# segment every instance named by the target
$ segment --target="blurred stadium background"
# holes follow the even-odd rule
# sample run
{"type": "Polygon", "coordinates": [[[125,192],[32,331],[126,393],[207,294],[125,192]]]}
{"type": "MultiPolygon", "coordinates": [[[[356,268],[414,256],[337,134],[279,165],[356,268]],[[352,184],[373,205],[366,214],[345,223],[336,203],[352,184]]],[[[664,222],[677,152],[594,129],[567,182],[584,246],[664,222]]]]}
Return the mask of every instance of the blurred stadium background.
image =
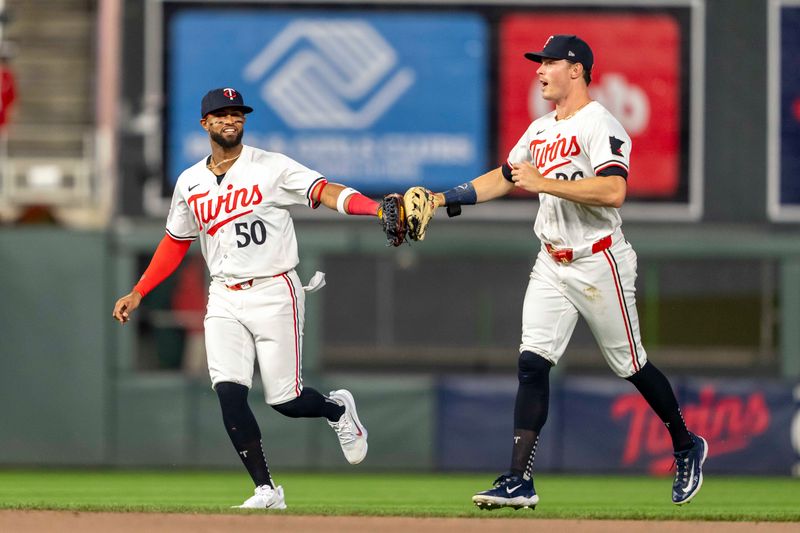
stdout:
{"type": "MultiPolygon", "coordinates": [[[[200,98],[209,87],[236,86],[257,112],[249,119],[245,142],[288,154],[335,179],[375,196],[421,182],[440,191],[499,164],[532,117],[547,110],[531,83],[534,69],[520,53],[539,47],[550,33],[579,33],[596,49],[593,95],[618,115],[634,139],[631,185],[623,229],[639,253],[639,309],[648,356],[672,377],[690,426],[711,441],[710,472],[799,475],[800,467],[800,2],[788,0],[525,1],[521,0],[311,2],[142,0],[0,0],[0,366],[0,466],[96,466],[237,468],[206,373],[201,332],[207,276],[195,245],[177,273],[151,294],[132,324],[122,329],[110,319],[113,302],[133,285],[162,235],[173,180],[207,149],[197,117],[200,98]]],[[[436,218],[425,242],[387,250],[377,224],[305,209],[294,213],[301,250],[301,278],[325,270],[329,285],[308,299],[304,367],[307,384],[350,387],[370,432],[370,454],[364,468],[379,470],[501,470],[508,462],[522,298],[538,244],[531,230],[537,202],[520,196],[466,210],[459,219],[436,218]]],[[[580,325],[556,374],[551,413],[537,460],[541,471],[666,473],[671,459],[667,435],[627,382],[612,377],[585,325],[580,325]]],[[[274,468],[337,469],[346,467],[325,423],[282,419],[261,403],[258,388],[251,397],[274,468]]]]}

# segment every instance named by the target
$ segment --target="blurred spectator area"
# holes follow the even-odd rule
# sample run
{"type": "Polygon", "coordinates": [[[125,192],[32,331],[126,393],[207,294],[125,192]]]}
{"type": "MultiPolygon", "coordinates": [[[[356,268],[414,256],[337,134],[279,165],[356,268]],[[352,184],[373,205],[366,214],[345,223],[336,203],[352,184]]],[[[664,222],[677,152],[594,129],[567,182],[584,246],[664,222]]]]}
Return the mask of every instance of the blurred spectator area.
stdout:
{"type": "Polygon", "coordinates": [[[92,166],[95,111],[95,33],[97,0],[6,0],[5,5],[8,21],[4,26],[3,38],[10,53],[7,63],[15,78],[16,94],[8,122],[0,136],[0,149],[2,153],[2,178],[0,182],[0,205],[22,206],[35,204],[56,205],[79,205],[88,201],[92,193],[92,166]]]}
{"type": "MultiPolygon", "coordinates": [[[[174,273],[150,293],[147,297],[146,304],[139,309],[140,319],[137,324],[140,338],[134,369],[141,371],[181,369],[190,375],[203,376],[207,373],[203,335],[203,321],[206,309],[208,280],[207,270],[203,258],[198,254],[189,254],[174,273]]],[[[137,259],[139,272],[144,272],[150,260],[150,255],[139,255],[137,259]]]]}

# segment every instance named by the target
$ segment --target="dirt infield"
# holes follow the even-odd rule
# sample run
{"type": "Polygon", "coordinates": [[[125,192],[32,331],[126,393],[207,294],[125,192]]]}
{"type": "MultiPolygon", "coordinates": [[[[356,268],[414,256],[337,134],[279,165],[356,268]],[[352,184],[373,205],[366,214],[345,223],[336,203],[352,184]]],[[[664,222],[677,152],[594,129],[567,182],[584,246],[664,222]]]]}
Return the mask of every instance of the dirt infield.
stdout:
{"type": "MultiPolygon", "coordinates": [[[[503,519],[499,518],[469,519],[386,517],[283,516],[272,514],[264,516],[252,515],[245,516],[193,514],[98,513],[49,511],[0,511],[0,530],[18,533],[48,532],[61,533],[128,532],[213,533],[238,529],[243,531],[256,529],[292,533],[304,532],[349,533],[356,531],[388,533],[429,532],[489,533],[500,532],[506,533],[524,524],[518,519],[503,519]]],[[[623,521],[543,520],[531,519],[529,526],[535,525],[545,531],[555,530],[597,533],[639,532],[660,533],[697,530],[698,522],[662,521],[623,521]]],[[[797,523],[754,522],[702,522],[702,532],[780,532],[797,531],[797,523]]]]}

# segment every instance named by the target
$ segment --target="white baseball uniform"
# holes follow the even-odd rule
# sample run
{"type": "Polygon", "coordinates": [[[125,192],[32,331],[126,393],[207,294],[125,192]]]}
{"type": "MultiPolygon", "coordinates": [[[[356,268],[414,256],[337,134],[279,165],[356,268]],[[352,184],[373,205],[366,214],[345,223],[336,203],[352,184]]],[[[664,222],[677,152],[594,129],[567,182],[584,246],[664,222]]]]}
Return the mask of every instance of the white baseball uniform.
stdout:
{"type": "MultiPolygon", "coordinates": [[[[302,392],[302,344],[305,294],[301,283],[294,270],[299,262],[295,232],[287,207],[302,204],[315,208],[319,205],[311,200],[311,191],[325,183],[325,178],[284,155],[243,145],[242,152],[218,185],[216,175],[206,168],[206,158],[184,171],[177,180],[165,231],[176,240],[200,239],[201,249],[212,278],[205,322],[205,337],[209,371],[213,387],[223,380],[251,387],[255,360],[257,356],[267,404],[279,404],[296,398],[302,392]]],[[[316,281],[307,289],[312,290],[325,284],[321,276],[315,276],[316,281]]]]}
{"type": "MultiPolygon", "coordinates": [[[[585,205],[547,194],[539,194],[540,204],[534,227],[542,246],[532,271],[524,302],[520,351],[531,351],[556,364],[566,349],[579,315],[585,318],[607,362],[618,376],[627,377],[638,371],[646,362],[646,352],[642,346],[635,300],[635,282],[637,274],[637,256],[621,232],[621,218],[616,208],[585,205]]],[[[534,121],[510,153],[508,164],[531,162],[546,178],[573,180],[599,175],[621,175],[627,178],[631,146],[631,141],[621,124],[599,103],[594,100],[567,119],[557,121],[555,110],[534,121]]]]}

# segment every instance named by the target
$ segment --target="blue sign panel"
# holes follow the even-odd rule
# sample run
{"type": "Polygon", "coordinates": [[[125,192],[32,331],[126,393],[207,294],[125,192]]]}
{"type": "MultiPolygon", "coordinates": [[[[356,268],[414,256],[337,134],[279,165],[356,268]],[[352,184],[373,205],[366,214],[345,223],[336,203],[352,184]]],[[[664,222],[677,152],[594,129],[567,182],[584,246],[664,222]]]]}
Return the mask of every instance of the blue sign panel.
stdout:
{"type": "MultiPolygon", "coordinates": [[[[672,443],[667,429],[642,396],[627,381],[615,378],[569,377],[551,382],[550,413],[537,448],[535,471],[648,473],[668,477],[674,460],[672,443]]],[[[703,436],[709,444],[709,454],[705,469],[708,473],[786,475],[800,472],[800,405],[796,399],[797,384],[768,380],[687,378],[671,382],[680,402],[682,414],[689,429],[703,436]]],[[[510,459],[514,405],[517,383],[515,378],[452,377],[442,381],[439,388],[438,452],[437,465],[444,469],[503,470],[510,459]]]]}
{"type": "Polygon", "coordinates": [[[244,95],[245,102],[256,110],[246,120],[244,143],[285,154],[333,180],[359,189],[366,194],[377,195],[421,184],[441,191],[486,171],[486,63],[487,31],[484,21],[476,15],[408,12],[351,12],[248,10],[195,9],[181,9],[168,20],[167,176],[171,187],[182,170],[210,154],[208,134],[199,126],[201,97],[211,88],[232,87],[244,95]]]}
{"type": "MultiPolygon", "coordinates": [[[[517,377],[478,377],[458,376],[443,379],[439,386],[438,409],[437,467],[446,470],[466,470],[500,472],[507,468],[513,444],[515,399],[518,385],[517,377]]],[[[551,399],[547,423],[541,434],[535,458],[536,470],[552,470],[557,468],[561,443],[559,430],[561,426],[560,403],[551,399]]],[[[558,384],[551,384],[551,398],[559,398],[558,384]]]]}
{"type": "MultiPolygon", "coordinates": [[[[672,384],[678,394],[682,413],[688,428],[707,439],[710,454],[705,467],[706,472],[747,474],[790,474],[795,467],[797,452],[793,449],[791,429],[796,408],[793,404],[791,385],[765,380],[726,380],[691,379],[683,381],[674,380],[672,384]]],[[[566,421],[562,435],[564,468],[584,472],[601,471],[646,472],[656,475],[669,475],[674,458],[672,444],[669,433],[641,395],[625,381],[594,378],[569,378],[562,387],[563,416],[566,421]]]]}
{"type": "Polygon", "coordinates": [[[780,144],[781,148],[780,159],[780,204],[800,205],[800,7],[783,7],[781,11],[780,79],[780,144]]]}

